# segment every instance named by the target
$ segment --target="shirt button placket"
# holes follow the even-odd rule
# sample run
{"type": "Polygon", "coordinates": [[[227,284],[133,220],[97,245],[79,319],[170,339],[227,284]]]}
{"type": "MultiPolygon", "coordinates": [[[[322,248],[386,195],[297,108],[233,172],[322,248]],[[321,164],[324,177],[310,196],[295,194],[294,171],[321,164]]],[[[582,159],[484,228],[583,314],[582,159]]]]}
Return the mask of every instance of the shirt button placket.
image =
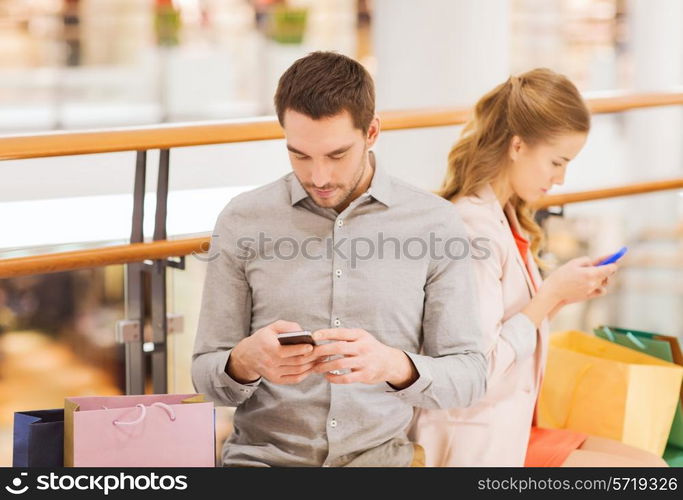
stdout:
{"type": "MultiPolygon", "coordinates": [[[[340,327],[342,323],[336,308],[338,304],[343,303],[341,299],[344,295],[345,291],[345,284],[342,280],[344,276],[343,266],[346,264],[341,260],[343,255],[345,255],[346,249],[340,247],[341,255],[335,252],[332,258],[333,280],[332,286],[333,290],[332,299],[333,297],[332,312],[332,326],[336,328],[340,327]]],[[[343,217],[339,216],[335,221],[333,231],[334,243],[336,244],[340,239],[345,237],[341,231],[345,223],[343,217]]]]}
{"type": "MultiPolygon", "coordinates": [[[[331,265],[332,279],[332,299],[331,322],[333,329],[342,327],[344,311],[340,309],[344,303],[347,289],[347,263],[343,257],[349,257],[348,252],[349,247],[347,230],[342,214],[333,223],[332,229],[333,241],[335,245],[339,244],[339,252],[333,252],[331,265]],[[342,243],[340,243],[342,239],[347,239],[342,243]]],[[[340,389],[334,384],[330,385],[330,403],[327,421],[328,453],[324,466],[335,466],[338,459],[339,442],[343,439],[343,433],[339,433],[339,421],[331,415],[338,415],[340,410],[339,401],[340,395],[336,392],[340,389]]]]}

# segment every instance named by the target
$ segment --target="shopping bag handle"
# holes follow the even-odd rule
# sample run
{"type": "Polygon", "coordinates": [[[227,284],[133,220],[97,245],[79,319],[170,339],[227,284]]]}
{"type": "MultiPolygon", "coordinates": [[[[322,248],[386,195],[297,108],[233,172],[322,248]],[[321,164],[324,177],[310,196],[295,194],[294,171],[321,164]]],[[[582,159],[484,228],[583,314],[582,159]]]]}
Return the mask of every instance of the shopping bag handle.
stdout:
{"type": "MultiPolygon", "coordinates": [[[[135,425],[143,421],[146,415],[147,408],[142,404],[138,404],[135,406],[141,409],[140,414],[138,418],[132,421],[122,421],[114,420],[113,423],[115,425],[135,425]]],[[[161,408],[165,410],[169,416],[170,420],[174,421],[176,418],[174,411],[170,406],[164,403],[160,402],[156,402],[149,406],[156,406],[161,408]]]]}
{"type": "MultiPolygon", "coordinates": [[[[646,345],[641,341],[631,332],[626,332],[625,337],[633,343],[637,347],[642,350],[646,350],[646,345]]],[[[603,326],[602,329],[607,336],[610,341],[615,342],[615,337],[611,329],[606,326],[603,326]]]]}
{"type": "Polygon", "coordinates": [[[611,342],[615,342],[615,337],[613,333],[609,327],[605,326],[603,326],[603,330],[611,342]]]}
{"type": "Polygon", "coordinates": [[[634,344],[639,348],[644,351],[646,348],[645,344],[638,339],[634,334],[630,332],[626,332],[626,337],[634,344]]]}

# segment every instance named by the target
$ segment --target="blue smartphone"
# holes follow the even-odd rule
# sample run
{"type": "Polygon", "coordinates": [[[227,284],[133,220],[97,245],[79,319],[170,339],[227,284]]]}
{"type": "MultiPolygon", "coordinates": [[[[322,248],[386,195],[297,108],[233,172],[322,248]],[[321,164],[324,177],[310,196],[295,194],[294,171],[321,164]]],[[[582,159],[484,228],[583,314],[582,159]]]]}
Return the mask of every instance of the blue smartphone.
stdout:
{"type": "Polygon", "coordinates": [[[621,259],[628,250],[628,248],[623,246],[620,250],[599,262],[596,266],[602,266],[614,263],[621,259]]]}

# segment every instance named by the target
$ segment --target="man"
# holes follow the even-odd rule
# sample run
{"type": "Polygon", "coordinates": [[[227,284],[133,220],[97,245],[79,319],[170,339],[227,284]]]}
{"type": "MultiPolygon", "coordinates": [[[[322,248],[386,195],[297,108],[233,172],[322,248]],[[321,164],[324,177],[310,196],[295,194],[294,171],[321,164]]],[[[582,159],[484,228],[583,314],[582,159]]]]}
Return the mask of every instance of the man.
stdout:
{"type": "Polygon", "coordinates": [[[376,163],[369,149],[376,143],[381,123],[375,114],[374,84],[362,65],[337,53],[316,52],[297,61],[281,76],[275,98],[278,119],[283,127],[293,172],[270,184],[234,198],[219,215],[212,241],[192,366],[194,387],[222,405],[236,406],[233,434],[223,447],[224,466],[406,466],[419,462],[420,450],[405,437],[414,406],[429,408],[461,407],[472,404],[485,392],[486,360],[480,350],[473,277],[468,253],[452,249],[454,242],[466,242],[466,231],[451,203],[390,177],[376,163]],[[312,330],[318,345],[279,345],[277,333],[312,330]]]}

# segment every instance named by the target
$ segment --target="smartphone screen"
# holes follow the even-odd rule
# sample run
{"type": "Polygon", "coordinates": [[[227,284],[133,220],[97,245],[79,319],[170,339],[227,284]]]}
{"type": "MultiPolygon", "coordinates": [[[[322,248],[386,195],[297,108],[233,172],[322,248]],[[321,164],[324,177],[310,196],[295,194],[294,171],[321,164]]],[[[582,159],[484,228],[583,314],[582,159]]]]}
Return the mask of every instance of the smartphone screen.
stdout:
{"type": "Polygon", "coordinates": [[[315,341],[310,331],[301,331],[297,332],[291,332],[281,333],[277,334],[277,338],[281,345],[309,344],[315,345],[315,341]]]}

